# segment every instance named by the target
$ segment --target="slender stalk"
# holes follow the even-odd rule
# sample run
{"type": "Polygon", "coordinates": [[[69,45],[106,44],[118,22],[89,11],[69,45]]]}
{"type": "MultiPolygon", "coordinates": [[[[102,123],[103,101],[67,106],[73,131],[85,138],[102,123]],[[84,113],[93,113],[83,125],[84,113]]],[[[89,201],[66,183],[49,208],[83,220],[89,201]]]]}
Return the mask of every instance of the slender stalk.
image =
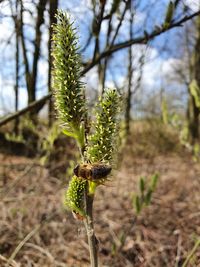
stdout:
{"type": "Polygon", "coordinates": [[[189,266],[188,265],[188,264],[196,251],[200,245],[200,239],[198,239],[195,244],[191,251],[184,262],[182,266],[183,267],[189,266]]]}
{"type": "Polygon", "coordinates": [[[13,261],[18,253],[26,243],[27,242],[34,236],[36,232],[40,229],[41,225],[42,224],[37,224],[35,228],[25,236],[23,240],[19,243],[13,252],[8,260],[8,264],[4,267],[9,267],[11,262],[13,261]]]}
{"type": "Polygon", "coordinates": [[[85,226],[87,234],[90,256],[91,267],[98,267],[98,253],[97,240],[95,236],[95,234],[93,222],[93,205],[94,195],[88,195],[86,191],[85,197],[86,213],[86,218],[84,221],[85,226]]]}
{"type": "MultiPolygon", "coordinates": [[[[88,241],[89,251],[90,255],[90,259],[91,267],[98,267],[98,246],[97,240],[95,235],[93,219],[93,208],[94,194],[88,194],[88,187],[87,185],[85,192],[84,197],[86,216],[85,220],[84,218],[84,223],[87,235],[88,241]]],[[[84,161],[85,144],[82,144],[82,146],[79,146],[79,149],[82,160],[84,161]]]]}

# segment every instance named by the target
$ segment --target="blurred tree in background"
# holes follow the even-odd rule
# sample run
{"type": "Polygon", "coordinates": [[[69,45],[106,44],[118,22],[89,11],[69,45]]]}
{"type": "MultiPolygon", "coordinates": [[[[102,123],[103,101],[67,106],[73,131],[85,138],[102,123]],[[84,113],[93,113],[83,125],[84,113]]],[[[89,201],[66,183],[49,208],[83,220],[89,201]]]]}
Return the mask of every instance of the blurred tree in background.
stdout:
{"type": "MultiPolygon", "coordinates": [[[[51,86],[51,73],[52,59],[51,52],[52,24],[56,22],[55,13],[58,8],[67,10],[75,18],[80,29],[81,50],[83,66],[82,75],[84,75],[83,81],[87,81],[89,85],[87,95],[90,99],[91,105],[96,97],[102,94],[105,87],[110,86],[116,87],[124,96],[126,131],[129,132],[129,122],[131,117],[160,116],[161,108],[160,98],[163,81],[166,80],[165,70],[158,72],[164,66],[170,68],[170,60],[175,62],[180,55],[176,36],[180,35],[186,37],[191,34],[185,31],[189,26],[193,33],[199,31],[199,18],[195,18],[199,15],[199,7],[197,2],[188,0],[164,1],[133,1],[129,0],[97,1],[77,1],[70,2],[59,0],[50,1],[46,0],[30,1],[17,0],[13,1],[5,0],[1,4],[1,26],[5,33],[1,38],[1,64],[0,68],[1,82],[1,98],[0,107],[2,117],[13,111],[19,111],[22,107],[29,106],[23,112],[14,116],[16,120],[15,125],[16,132],[19,119],[19,115],[30,111],[31,116],[36,119],[38,113],[43,107],[47,100],[49,100],[48,116],[50,126],[55,115],[52,109],[51,86]],[[173,45],[177,41],[177,45],[173,45]]],[[[189,45],[193,55],[193,59],[187,67],[191,76],[188,88],[188,95],[181,100],[185,110],[188,110],[189,130],[193,140],[198,137],[199,104],[199,79],[198,75],[199,65],[199,34],[196,34],[196,41],[189,45]],[[188,98],[188,107],[184,103],[188,98]]],[[[179,94],[183,84],[182,80],[173,93],[179,94]]],[[[3,117],[0,123],[1,126],[6,122],[13,119],[12,114],[8,120],[3,117]]],[[[165,94],[170,95],[170,86],[165,89],[165,94]]]]}

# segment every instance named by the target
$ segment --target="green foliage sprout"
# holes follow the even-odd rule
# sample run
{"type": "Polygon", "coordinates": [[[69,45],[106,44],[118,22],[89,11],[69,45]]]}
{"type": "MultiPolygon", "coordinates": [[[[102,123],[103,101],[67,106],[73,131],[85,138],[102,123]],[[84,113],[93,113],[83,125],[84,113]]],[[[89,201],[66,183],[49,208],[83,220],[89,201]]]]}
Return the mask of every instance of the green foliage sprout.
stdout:
{"type": "Polygon", "coordinates": [[[133,205],[135,209],[136,213],[136,214],[140,214],[141,211],[144,206],[148,206],[150,203],[152,198],[152,194],[153,194],[156,188],[159,177],[159,175],[157,174],[153,174],[150,179],[150,183],[148,183],[147,178],[148,177],[140,177],[139,183],[139,187],[140,191],[139,194],[134,195],[133,200],[133,205]]]}
{"type": "Polygon", "coordinates": [[[75,28],[73,28],[73,23],[70,22],[69,16],[66,12],[62,11],[58,11],[57,18],[57,24],[53,26],[53,46],[52,55],[54,59],[54,72],[53,77],[54,85],[55,105],[58,112],[59,117],[63,123],[64,127],[64,133],[77,139],[80,145],[83,146],[84,140],[84,122],[86,115],[86,109],[85,100],[83,92],[84,84],[80,81],[81,71],[81,60],[78,51],[76,32],[75,28]]]}
{"type": "Polygon", "coordinates": [[[174,2],[170,1],[168,5],[165,17],[164,26],[164,28],[168,28],[170,26],[170,22],[171,23],[173,18],[174,12],[175,7],[174,2]]]}

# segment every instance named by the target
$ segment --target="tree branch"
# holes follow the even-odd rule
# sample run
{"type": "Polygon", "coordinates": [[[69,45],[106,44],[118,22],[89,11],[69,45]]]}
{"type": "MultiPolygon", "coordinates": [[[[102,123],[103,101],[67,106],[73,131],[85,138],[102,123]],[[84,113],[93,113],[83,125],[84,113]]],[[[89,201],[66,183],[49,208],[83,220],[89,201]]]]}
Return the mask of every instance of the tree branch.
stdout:
{"type": "Polygon", "coordinates": [[[41,26],[44,22],[44,13],[47,2],[47,0],[40,0],[37,6],[37,18],[35,28],[35,41],[33,57],[32,69],[31,78],[31,85],[30,87],[32,99],[30,99],[31,103],[33,101],[35,101],[36,91],[36,85],[38,69],[38,63],[40,54],[41,38],[42,37],[41,26]]]}
{"type": "Polygon", "coordinates": [[[39,100],[33,102],[25,108],[10,115],[9,115],[1,120],[0,121],[0,127],[5,124],[14,119],[15,119],[29,111],[35,109],[33,108],[37,108],[39,106],[43,106],[48,99],[50,99],[51,95],[52,94],[49,94],[45,96],[39,100]]]}
{"type": "MultiPolygon", "coordinates": [[[[128,47],[135,44],[145,44],[150,40],[159,35],[167,31],[176,27],[182,26],[182,24],[195,17],[199,15],[200,15],[200,10],[188,16],[186,16],[176,22],[172,22],[170,26],[167,28],[162,27],[153,31],[151,34],[142,36],[137,38],[134,38],[130,40],[114,45],[110,48],[101,53],[95,60],[86,64],[85,63],[85,67],[82,72],[81,75],[85,74],[96,65],[104,58],[110,56],[111,54],[120,50],[128,47]]],[[[13,114],[12,114],[5,118],[0,121],[0,126],[1,126],[10,121],[22,115],[33,108],[37,107],[38,106],[42,103],[50,98],[52,94],[50,93],[41,99],[37,101],[34,102],[27,107],[13,114]]]]}
{"type": "Polygon", "coordinates": [[[164,33],[167,31],[176,27],[180,27],[184,23],[199,15],[200,15],[200,10],[196,12],[189,16],[186,16],[179,20],[179,21],[171,23],[168,28],[163,27],[156,29],[151,33],[150,34],[135,38],[132,39],[118,44],[114,45],[100,54],[94,61],[88,63],[82,73],[83,74],[87,73],[88,71],[101,61],[101,59],[102,59],[111,55],[111,54],[120,50],[128,47],[135,44],[145,44],[149,41],[163,33],[164,33]]]}

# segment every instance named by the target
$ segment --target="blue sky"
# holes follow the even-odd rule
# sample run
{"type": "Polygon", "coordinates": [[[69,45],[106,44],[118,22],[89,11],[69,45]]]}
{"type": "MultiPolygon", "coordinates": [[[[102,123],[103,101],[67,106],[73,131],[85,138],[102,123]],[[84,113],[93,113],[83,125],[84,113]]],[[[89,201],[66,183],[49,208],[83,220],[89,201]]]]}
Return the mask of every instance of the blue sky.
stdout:
{"type": "MultiPolygon", "coordinates": [[[[0,29],[1,35],[0,50],[1,48],[0,61],[0,115],[14,111],[14,50],[12,45],[14,44],[13,27],[13,23],[9,18],[5,18],[4,15],[10,15],[9,6],[6,1],[0,4],[0,29]],[[7,39],[10,38],[10,45],[7,45],[2,41],[7,39]]],[[[146,95],[159,92],[166,75],[171,71],[170,65],[178,60],[176,54],[171,52],[163,52],[163,47],[167,44],[168,47],[173,48],[175,37],[177,32],[183,29],[175,29],[154,39],[149,45],[147,55],[147,63],[144,68],[141,95],[146,95]]],[[[137,9],[134,25],[135,36],[143,34],[144,29],[150,32],[155,25],[160,25],[163,21],[164,16],[168,0],[158,1],[154,0],[133,1],[137,5],[137,9]]],[[[87,10],[89,10],[91,1],[87,0],[82,1],[78,0],[72,1],[61,1],[60,7],[69,11],[75,21],[79,33],[81,46],[85,44],[88,36],[88,31],[92,18],[92,12],[87,10]]],[[[115,54],[110,64],[111,71],[108,72],[107,86],[113,86],[113,76],[119,86],[126,84],[127,49],[115,54]]],[[[39,63],[39,74],[37,86],[37,97],[38,99],[47,93],[47,75],[48,71],[47,58],[47,51],[46,46],[48,39],[48,33],[47,28],[43,25],[42,32],[43,30],[42,59],[39,63]]],[[[34,25],[34,19],[26,11],[24,21],[30,25],[26,27],[26,35],[29,40],[26,45],[31,52],[33,47],[31,43],[33,36],[33,31],[31,25],[34,25]]],[[[98,81],[95,67],[85,76],[84,81],[88,82],[88,87],[92,88],[97,90],[97,85],[98,81]]],[[[124,41],[128,39],[128,14],[121,28],[119,37],[116,42],[124,41]]],[[[19,108],[25,107],[27,103],[27,96],[26,89],[21,81],[19,99],[20,99],[19,108]]],[[[146,48],[142,45],[132,46],[135,63],[142,52],[146,48]]],[[[184,0],[185,3],[190,5],[193,11],[199,8],[199,0],[184,0]]],[[[90,59],[93,49],[93,45],[90,45],[83,55],[84,60],[90,59]]],[[[105,39],[106,29],[106,23],[102,23],[102,45],[105,39]]],[[[31,9],[36,15],[34,7],[29,1],[26,1],[26,7],[31,9]]],[[[23,73],[24,69],[22,66],[19,72],[23,73]]],[[[136,69],[135,75],[136,80],[138,73],[136,69]]],[[[29,58],[31,61],[32,57],[30,52],[29,58]]],[[[180,16],[177,12],[176,17],[180,16]]],[[[46,19],[48,17],[46,12],[46,19]]]]}

